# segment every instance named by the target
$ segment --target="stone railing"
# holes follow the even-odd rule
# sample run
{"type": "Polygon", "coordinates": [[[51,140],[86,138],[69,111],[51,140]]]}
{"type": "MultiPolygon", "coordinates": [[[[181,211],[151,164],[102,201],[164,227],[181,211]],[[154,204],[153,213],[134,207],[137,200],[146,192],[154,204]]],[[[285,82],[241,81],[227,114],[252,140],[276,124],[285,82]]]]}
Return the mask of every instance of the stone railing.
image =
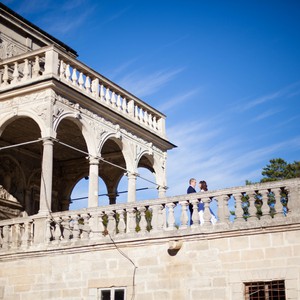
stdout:
{"type": "Polygon", "coordinates": [[[61,51],[54,46],[48,46],[43,48],[3,60],[0,64],[0,91],[4,91],[50,78],[54,78],[60,81],[111,110],[161,136],[165,137],[165,115],[164,115],[130,93],[120,87],[100,74],[96,72],[78,60],[61,51]]]}
{"type": "Polygon", "coordinates": [[[189,235],[210,235],[222,232],[222,236],[226,233],[234,233],[243,234],[243,230],[267,228],[277,228],[282,225],[300,223],[300,179],[292,179],[284,181],[259,184],[213,191],[178,196],[132,203],[106,206],[75,211],[68,211],[53,213],[46,216],[37,215],[28,217],[0,221],[0,252],[15,251],[24,251],[24,249],[40,249],[61,246],[71,247],[105,243],[107,239],[113,237],[115,241],[122,240],[136,240],[160,237],[169,237],[189,235]],[[198,206],[201,202],[204,208],[202,221],[199,215],[198,206]],[[213,201],[217,202],[214,209],[210,209],[213,201]],[[190,204],[194,208],[190,219],[190,204]],[[214,215],[216,222],[212,222],[212,213],[214,215]]]}

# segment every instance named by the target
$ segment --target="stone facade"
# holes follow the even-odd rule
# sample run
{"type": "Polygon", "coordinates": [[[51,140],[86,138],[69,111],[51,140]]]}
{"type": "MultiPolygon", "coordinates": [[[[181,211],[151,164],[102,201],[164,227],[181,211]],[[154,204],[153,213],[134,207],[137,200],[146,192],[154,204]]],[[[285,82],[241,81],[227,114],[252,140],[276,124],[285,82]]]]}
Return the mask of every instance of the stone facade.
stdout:
{"type": "Polygon", "coordinates": [[[252,300],[245,293],[245,283],[284,281],[285,299],[300,300],[300,179],[289,180],[165,198],[167,151],[175,147],[166,138],[164,115],[144,102],[77,60],[75,51],[29,22],[0,3],[0,161],[1,211],[15,209],[14,213],[0,216],[0,300],[50,299],[91,300],[101,299],[101,289],[112,290],[122,288],[125,292],[124,299],[151,300],[161,299],[172,300],[200,299],[227,300],[252,300]],[[154,174],[159,198],[149,201],[136,201],[136,182],[138,166],[146,168],[154,174]],[[76,211],[68,211],[71,192],[78,180],[89,177],[88,208],[76,211]],[[116,204],[117,186],[125,172],[128,179],[128,201],[124,204],[116,204]],[[110,202],[109,206],[98,206],[98,180],[99,176],[104,180],[110,202]],[[210,204],[216,202],[216,223],[211,223],[210,204]],[[200,201],[204,204],[203,221],[199,219],[198,205],[200,201]],[[192,216],[188,211],[193,206],[192,216]]]}

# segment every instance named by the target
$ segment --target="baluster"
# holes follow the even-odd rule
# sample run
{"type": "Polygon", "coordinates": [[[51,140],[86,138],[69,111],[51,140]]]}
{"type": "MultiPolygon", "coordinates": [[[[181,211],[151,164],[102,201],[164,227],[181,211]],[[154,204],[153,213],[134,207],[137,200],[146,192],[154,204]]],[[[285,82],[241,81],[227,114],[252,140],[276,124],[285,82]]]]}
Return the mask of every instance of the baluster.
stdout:
{"type": "Polygon", "coordinates": [[[46,230],[45,237],[46,243],[50,243],[53,239],[52,224],[51,226],[52,221],[51,219],[47,219],[46,222],[46,230]]]}
{"type": "Polygon", "coordinates": [[[10,226],[6,225],[4,225],[3,228],[3,246],[2,248],[7,250],[8,249],[10,248],[11,239],[11,235],[10,226]]]}
{"type": "Polygon", "coordinates": [[[134,100],[129,100],[127,104],[127,108],[129,116],[133,118],[135,117],[135,107],[134,100]]]}
{"type": "Polygon", "coordinates": [[[79,215],[75,215],[73,218],[73,237],[76,242],[79,238],[80,240],[80,234],[79,221],[78,223],[79,219],[79,215]]]}
{"type": "Polygon", "coordinates": [[[240,194],[234,194],[236,208],[235,209],[235,214],[236,220],[235,218],[235,223],[243,223],[244,219],[243,215],[244,213],[244,212],[241,205],[242,203],[241,199],[243,195],[239,193],[240,194]]]}
{"type": "Polygon", "coordinates": [[[271,218],[270,211],[270,206],[268,204],[268,200],[269,192],[268,190],[264,190],[260,192],[262,196],[262,211],[262,215],[261,219],[263,220],[267,220],[271,218]]]}
{"type": "Polygon", "coordinates": [[[97,99],[99,96],[99,80],[100,79],[96,78],[92,81],[92,93],[97,99]]]}
{"type": "Polygon", "coordinates": [[[138,106],[135,106],[134,109],[134,116],[137,120],[139,117],[139,110],[138,106]]]}
{"type": "Polygon", "coordinates": [[[23,76],[22,81],[26,81],[29,77],[30,74],[29,69],[29,64],[28,59],[25,59],[24,62],[23,76]]]}
{"type": "Polygon", "coordinates": [[[140,232],[144,234],[145,233],[147,232],[147,223],[145,214],[146,210],[146,207],[139,207],[138,210],[140,213],[140,223],[139,221],[140,232]]]}
{"type": "Polygon", "coordinates": [[[78,81],[79,87],[81,90],[82,90],[84,86],[82,85],[84,85],[84,81],[83,74],[84,73],[80,72],[78,81]]]}
{"type": "Polygon", "coordinates": [[[200,225],[199,213],[198,208],[199,200],[197,199],[194,199],[190,200],[190,204],[191,203],[193,207],[193,212],[191,217],[192,223],[191,227],[194,228],[198,228],[200,225]]]}
{"type": "Polygon", "coordinates": [[[28,247],[29,241],[29,222],[24,222],[21,229],[21,247],[22,249],[26,249],[28,247]]]}
{"type": "Polygon", "coordinates": [[[140,122],[143,122],[143,114],[144,116],[143,110],[141,107],[139,110],[139,118],[140,122]]]}
{"type": "Polygon", "coordinates": [[[11,246],[12,248],[17,249],[20,243],[20,236],[21,238],[20,229],[20,224],[15,224],[11,226],[11,231],[12,241],[11,246]]]}
{"type": "Polygon", "coordinates": [[[77,76],[77,72],[76,68],[73,68],[72,75],[71,80],[72,78],[72,84],[75,86],[77,86],[77,82],[78,78],[77,76]]]}
{"type": "Polygon", "coordinates": [[[135,212],[136,212],[134,208],[132,208],[127,210],[127,233],[135,233],[136,231],[136,216],[135,212]]]}
{"type": "Polygon", "coordinates": [[[144,111],[144,119],[143,117],[144,123],[148,125],[149,124],[148,119],[148,115],[147,111],[144,111]]]}
{"type": "Polygon", "coordinates": [[[4,69],[3,80],[3,84],[4,86],[8,85],[9,76],[8,73],[8,65],[4,65],[4,69]]]}
{"type": "Polygon", "coordinates": [[[174,230],[176,228],[175,225],[174,209],[175,205],[174,203],[167,203],[166,205],[168,209],[168,213],[167,226],[169,226],[165,229],[170,230],[174,230]]]}
{"type": "Polygon", "coordinates": [[[255,205],[256,197],[254,196],[258,195],[254,192],[255,193],[249,193],[249,205],[248,209],[249,217],[249,221],[254,221],[256,222],[258,217],[257,216],[257,209],[255,205]]]}
{"type": "Polygon", "coordinates": [[[230,196],[228,195],[223,195],[220,201],[218,201],[218,206],[219,208],[218,213],[219,221],[221,224],[224,223],[229,224],[229,220],[230,214],[228,206],[228,202],[230,198],[230,196]]]}
{"type": "Polygon", "coordinates": [[[60,78],[64,78],[65,71],[64,67],[64,63],[63,60],[60,60],[60,65],[59,70],[60,78]]]}
{"type": "Polygon", "coordinates": [[[153,129],[156,130],[157,130],[157,121],[155,115],[153,118],[153,129]]]}
{"type": "Polygon", "coordinates": [[[187,211],[188,203],[187,201],[182,201],[178,203],[182,206],[180,207],[182,207],[181,212],[180,222],[181,221],[180,229],[183,229],[187,228],[188,224],[188,215],[187,211]]]}
{"type": "Polygon", "coordinates": [[[115,92],[114,91],[112,92],[111,101],[112,107],[115,108],[116,106],[116,101],[115,92]]]}
{"type": "Polygon", "coordinates": [[[110,235],[113,236],[116,234],[116,221],[114,215],[115,217],[115,215],[114,211],[109,211],[107,212],[108,218],[107,230],[110,235]]]}
{"type": "Polygon", "coordinates": [[[108,88],[106,88],[105,99],[106,103],[109,104],[110,104],[110,100],[111,98],[110,93],[110,89],[108,88]]]}
{"type": "Polygon", "coordinates": [[[282,190],[279,188],[277,188],[273,190],[273,191],[275,198],[275,213],[274,218],[279,219],[280,219],[284,218],[283,211],[283,207],[281,201],[281,194],[282,190]]]}
{"type": "Polygon", "coordinates": [[[72,239],[73,238],[72,227],[71,228],[70,223],[71,219],[70,216],[69,216],[64,219],[63,220],[62,224],[63,228],[63,234],[62,236],[67,243],[70,239],[72,239]]]}
{"type": "Polygon", "coordinates": [[[105,227],[103,222],[104,212],[102,212],[98,215],[97,224],[97,232],[100,233],[104,234],[105,230],[105,227]]]}
{"type": "Polygon", "coordinates": [[[204,211],[203,216],[204,222],[203,226],[206,227],[210,227],[211,225],[211,217],[212,217],[210,213],[210,205],[211,199],[206,197],[205,198],[201,198],[201,200],[204,204],[204,211]]]}
{"type": "Polygon", "coordinates": [[[14,70],[12,76],[13,78],[12,83],[15,84],[18,82],[19,75],[18,64],[16,61],[14,64],[14,70]]]}
{"type": "Polygon", "coordinates": [[[123,98],[122,105],[122,109],[123,113],[127,113],[127,102],[126,98],[123,98]]]}
{"type": "Polygon", "coordinates": [[[163,228],[165,221],[164,223],[163,213],[163,209],[164,209],[163,205],[154,205],[149,208],[152,210],[152,217],[151,224],[153,233],[154,232],[161,231],[163,228]]]}
{"type": "Polygon", "coordinates": [[[90,232],[89,219],[90,218],[89,214],[83,214],[82,216],[83,220],[82,229],[82,239],[89,239],[90,232]]]}
{"type": "Polygon", "coordinates": [[[126,227],[124,216],[125,211],[122,209],[118,210],[117,211],[119,217],[118,226],[117,230],[118,228],[118,233],[123,234],[125,233],[126,227]]]}
{"type": "Polygon", "coordinates": [[[70,69],[70,65],[68,64],[67,63],[65,70],[65,77],[67,82],[71,81],[70,80],[71,73],[70,69]]]}
{"type": "Polygon", "coordinates": [[[54,236],[54,240],[58,242],[59,241],[60,241],[62,235],[61,232],[61,227],[62,219],[59,217],[58,217],[54,220],[55,224],[54,236]]]}
{"type": "Polygon", "coordinates": [[[85,89],[87,93],[90,93],[91,91],[91,82],[89,76],[86,76],[85,85],[85,89]]]}
{"type": "Polygon", "coordinates": [[[121,104],[122,104],[121,100],[121,96],[119,95],[118,94],[116,104],[118,111],[121,111],[121,104]]]}
{"type": "Polygon", "coordinates": [[[149,127],[151,127],[152,129],[153,125],[153,118],[152,114],[150,114],[148,115],[148,119],[149,127]]]}
{"type": "Polygon", "coordinates": [[[100,100],[103,101],[104,101],[104,95],[105,95],[104,91],[104,87],[101,83],[100,88],[100,100]]]}
{"type": "Polygon", "coordinates": [[[39,76],[40,72],[40,64],[39,60],[40,60],[39,56],[35,56],[35,62],[33,68],[33,76],[31,77],[36,78],[39,76]]]}

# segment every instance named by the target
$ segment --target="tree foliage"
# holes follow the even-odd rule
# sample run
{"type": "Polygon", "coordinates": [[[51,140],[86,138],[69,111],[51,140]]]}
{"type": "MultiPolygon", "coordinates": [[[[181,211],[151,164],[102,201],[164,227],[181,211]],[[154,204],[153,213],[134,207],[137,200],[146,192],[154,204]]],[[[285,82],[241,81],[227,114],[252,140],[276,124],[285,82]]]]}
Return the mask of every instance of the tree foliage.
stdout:
{"type": "MultiPolygon", "coordinates": [[[[262,169],[262,174],[264,177],[259,181],[262,182],[266,182],[295,178],[300,177],[300,161],[295,161],[292,163],[287,163],[284,159],[280,158],[276,158],[270,160],[268,165],[262,169]]],[[[254,183],[246,179],[246,185],[252,184],[254,183]]]]}
{"type": "Polygon", "coordinates": [[[300,177],[300,161],[295,161],[292,163],[288,163],[284,160],[280,158],[275,158],[277,159],[271,159],[269,164],[265,167],[263,168],[262,175],[264,176],[261,180],[261,182],[266,182],[293,178],[300,177]]]}

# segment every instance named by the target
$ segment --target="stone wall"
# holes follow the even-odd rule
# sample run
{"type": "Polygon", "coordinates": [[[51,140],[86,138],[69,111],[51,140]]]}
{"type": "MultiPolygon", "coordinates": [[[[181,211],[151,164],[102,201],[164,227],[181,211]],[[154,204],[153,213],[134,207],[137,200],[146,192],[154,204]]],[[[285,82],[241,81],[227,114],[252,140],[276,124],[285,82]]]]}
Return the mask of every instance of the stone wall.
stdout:
{"type": "Polygon", "coordinates": [[[66,251],[50,249],[39,253],[22,252],[13,256],[2,257],[0,264],[0,299],[10,300],[53,299],[86,299],[90,300],[97,299],[97,289],[118,286],[126,288],[126,299],[140,299],[144,300],[165,299],[179,300],[190,299],[239,300],[244,299],[243,282],[258,281],[285,280],[286,294],[286,299],[300,299],[300,234],[298,225],[275,227],[267,232],[262,228],[239,234],[235,236],[205,235],[194,234],[179,238],[179,242],[170,242],[169,238],[151,239],[133,243],[121,243],[113,244],[108,236],[107,243],[89,248],[75,247],[66,251]],[[170,247],[181,245],[180,250],[171,252],[170,247]]]}

